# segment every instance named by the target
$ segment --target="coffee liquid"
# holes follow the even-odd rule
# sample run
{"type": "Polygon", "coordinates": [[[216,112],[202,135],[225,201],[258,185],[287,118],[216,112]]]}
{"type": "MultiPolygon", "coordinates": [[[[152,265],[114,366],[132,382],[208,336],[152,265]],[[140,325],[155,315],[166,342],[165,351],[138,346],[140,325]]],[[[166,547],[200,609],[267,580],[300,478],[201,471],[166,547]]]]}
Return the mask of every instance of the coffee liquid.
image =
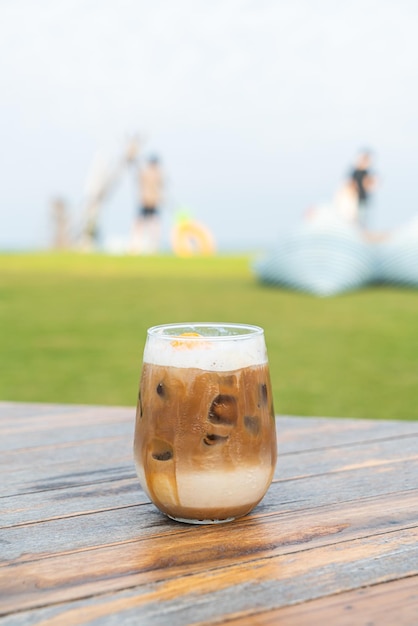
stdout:
{"type": "Polygon", "coordinates": [[[245,515],[263,498],[271,482],[276,462],[277,450],[274,413],[268,364],[264,363],[229,371],[208,371],[197,368],[166,366],[144,362],[137,410],[134,449],[137,472],[142,486],[156,506],[170,517],[183,521],[206,522],[226,521],[245,515]]]}

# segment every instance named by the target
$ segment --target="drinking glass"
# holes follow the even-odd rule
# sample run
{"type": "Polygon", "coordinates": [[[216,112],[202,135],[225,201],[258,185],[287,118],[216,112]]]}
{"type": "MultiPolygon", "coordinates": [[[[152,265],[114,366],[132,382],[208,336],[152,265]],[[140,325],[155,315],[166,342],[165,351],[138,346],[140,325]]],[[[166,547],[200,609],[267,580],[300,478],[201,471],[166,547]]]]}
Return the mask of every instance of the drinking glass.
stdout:
{"type": "Polygon", "coordinates": [[[267,353],[263,329],[258,326],[226,323],[188,323],[154,326],[148,330],[144,353],[135,428],[134,453],[137,473],[142,487],[159,510],[174,520],[196,524],[205,524],[231,521],[250,512],[264,496],[272,480],[277,457],[275,421],[267,353]]]}

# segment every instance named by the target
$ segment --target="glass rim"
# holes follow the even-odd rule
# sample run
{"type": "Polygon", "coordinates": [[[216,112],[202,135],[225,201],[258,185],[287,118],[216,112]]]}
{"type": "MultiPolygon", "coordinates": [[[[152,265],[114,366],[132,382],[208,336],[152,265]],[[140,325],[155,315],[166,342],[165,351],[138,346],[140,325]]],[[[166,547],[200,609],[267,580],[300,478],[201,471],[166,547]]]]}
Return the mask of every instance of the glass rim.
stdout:
{"type": "Polygon", "coordinates": [[[170,341],[174,338],[180,341],[201,341],[202,337],[214,341],[224,341],[242,339],[247,339],[264,336],[264,329],[257,325],[241,323],[219,322],[184,322],[180,323],[172,323],[162,324],[150,327],[147,331],[147,336],[170,341]],[[199,332],[199,329],[203,331],[212,328],[224,329],[227,331],[237,331],[226,334],[215,334],[201,333],[195,336],[191,335],[180,336],[182,332],[199,332]],[[180,334],[175,334],[177,329],[180,334]],[[172,332],[164,332],[166,330],[172,332]]]}

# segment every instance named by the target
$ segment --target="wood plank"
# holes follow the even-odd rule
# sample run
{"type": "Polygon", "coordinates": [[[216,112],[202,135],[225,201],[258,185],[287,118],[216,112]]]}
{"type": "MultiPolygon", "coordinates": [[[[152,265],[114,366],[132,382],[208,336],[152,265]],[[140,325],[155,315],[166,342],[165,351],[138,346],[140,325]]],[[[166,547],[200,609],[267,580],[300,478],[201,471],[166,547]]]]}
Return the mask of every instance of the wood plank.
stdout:
{"type": "MultiPolygon", "coordinates": [[[[230,616],[227,623],[231,626],[292,626],[305,626],[309,624],[338,624],[338,626],[378,626],[413,626],[418,624],[418,576],[413,576],[335,595],[267,612],[247,613],[235,618],[230,616]]],[[[195,622],[192,626],[209,626],[215,622],[195,622]]],[[[225,623],[221,619],[218,623],[225,623]]]]}
{"type": "MultiPolygon", "coordinates": [[[[370,440],[404,436],[411,434],[418,434],[418,421],[389,421],[337,418],[290,417],[280,416],[277,423],[281,443],[284,453],[300,450],[317,449],[331,445],[342,445],[370,440]]],[[[43,405],[0,402],[0,421],[3,429],[13,428],[17,430],[31,428],[35,431],[49,426],[51,430],[51,438],[61,428],[71,427],[71,424],[84,425],[98,423],[112,423],[133,422],[135,411],[134,407],[116,407],[43,405]]],[[[15,444],[24,447],[24,440],[15,444]]]]}
{"type": "MultiPolygon", "coordinates": [[[[131,441],[122,439],[102,440],[84,445],[56,448],[45,458],[40,455],[35,456],[33,461],[36,471],[31,466],[25,470],[14,469],[12,477],[7,477],[6,468],[12,465],[5,464],[6,483],[15,482],[3,487],[4,498],[0,499],[1,527],[85,512],[94,508],[99,510],[112,508],[112,496],[116,507],[147,501],[138,483],[133,464],[131,441]],[[123,486],[118,493],[117,481],[123,481],[123,486]],[[65,488],[66,498],[61,492],[65,488]],[[18,492],[25,488],[26,493],[18,492]]],[[[306,451],[284,456],[280,454],[274,480],[280,482],[281,506],[292,499],[292,488],[287,483],[295,479],[299,480],[324,474],[353,472],[346,479],[347,483],[346,490],[354,480],[356,490],[363,469],[368,469],[367,478],[371,478],[374,469],[384,481],[381,486],[389,491],[409,489],[412,485],[411,474],[418,461],[418,437],[412,436],[402,441],[402,447],[397,440],[390,439],[377,443],[347,445],[344,450],[331,448],[320,452],[306,451]]],[[[299,484],[296,490],[299,496],[312,497],[312,488],[305,489],[299,484]]],[[[364,486],[358,493],[365,495],[364,486]]]]}
{"type": "Polygon", "coordinates": [[[277,428],[283,453],[289,453],[307,450],[319,450],[331,446],[336,447],[342,445],[361,443],[368,441],[380,441],[384,439],[403,437],[410,435],[418,434],[418,421],[392,421],[339,418],[298,417],[278,416],[277,428]]]}
{"type": "Polygon", "coordinates": [[[3,474],[4,480],[1,487],[0,498],[23,494],[66,488],[121,478],[134,477],[135,473],[133,456],[132,443],[124,437],[107,440],[95,440],[89,443],[81,442],[75,446],[55,446],[52,450],[34,453],[32,462],[22,465],[14,462],[7,453],[3,453],[3,462],[0,470],[3,474]]]}
{"type": "MultiPolygon", "coordinates": [[[[386,497],[386,507],[390,507],[395,493],[413,490],[417,483],[418,464],[409,461],[385,466],[376,472],[374,468],[361,468],[349,471],[303,478],[299,480],[273,483],[262,502],[255,508],[254,514],[263,515],[293,511],[297,514],[308,509],[364,499],[372,495],[386,497]]],[[[83,528],[83,533],[73,533],[77,519],[59,517],[30,525],[32,534],[28,535],[28,525],[10,527],[2,530],[4,541],[0,556],[1,561],[13,560],[24,553],[33,551],[32,545],[35,541],[40,552],[58,552],[63,542],[71,550],[90,547],[113,539],[109,529],[117,529],[112,533],[122,534],[120,539],[129,539],[138,535],[138,530],[141,526],[143,515],[147,516],[152,524],[163,524],[166,518],[157,511],[152,504],[135,507],[128,507],[122,516],[118,509],[95,512],[94,517],[81,513],[83,528]]],[[[118,506],[128,505],[130,500],[129,492],[126,492],[127,500],[118,499],[118,506]]],[[[143,501],[143,492],[139,490],[138,483],[138,502],[143,501]]],[[[64,492],[57,492],[61,503],[64,492]]],[[[81,512],[74,511],[75,516],[81,512]]]]}
{"type": "MultiPolygon", "coordinates": [[[[418,556],[418,528],[352,540],[345,550],[341,549],[341,544],[332,544],[289,554],[256,558],[249,564],[238,559],[232,565],[205,568],[201,562],[201,570],[184,569],[168,580],[164,577],[154,582],[132,587],[128,579],[124,591],[86,598],[76,602],[56,604],[31,612],[21,611],[13,616],[13,626],[36,624],[40,626],[77,626],[97,620],[108,625],[127,623],[180,626],[202,622],[228,621],[228,617],[244,612],[267,611],[374,584],[392,580],[395,574],[398,578],[417,575],[418,556]]],[[[107,579],[104,571],[101,589],[106,592],[107,579]]]]}
{"type": "Polygon", "coordinates": [[[136,477],[126,479],[104,480],[100,483],[96,480],[90,484],[85,484],[78,486],[30,493],[17,496],[6,497],[0,500],[0,529],[43,523],[51,520],[113,510],[117,510],[130,506],[149,503],[149,499],[141,489],[136,477]]]}
{"type": "Polygon", "coordinates": [[[40,446],[44,448],[70,442],[79,442],[91,439],[124,435],[132,437],[134,425],[134,412],[129,419],[125,419],[114,422],[113,420],[107,421],[104,416],[101,420],[90,421],[90,415],[79,414],[76,419],[71,415],[71,421],[67,421],[54,415],[51,421],[36,424],[36,428],[30,425],[23,428],[14,426],[7,428],[2,425],[0,445],[0,451],[20,451],[26,449],[35,449],[40,446]]]}
{"type": "MultiPolygon", "coordinates": [[[[118,476],[122,470],[125,477],[134,475],[132,451],[133,425],[127,425],[120,429],[117,436],[99,437],[99,427],[96,434],[99,438],[76,441],[57,442],[53,445],[19,450],[3,451],[0,460],[0,467],[5,477],[1,487],[1,496],[19,494],[24,484],[24,492],[43,491],[64,486],[75,486],[93,480],[92,472],[100,472],[101,466],[108,471],[110,466],[115,466],[118,476]],[[15,469],[12,473],[7,470],[11,465],[15,469]],[[84,471],[88,474],[86,478],[80,475],[84,471]]],[[[400,458],[414,458],[418,453],[418,433],[406,436],[401,439],[395,437],[379,441],[347,443],[342,450],[340,446],[330,446],[322,450],[319,456],[315,450],[307,450],[290,453],[282,445],[279,432],[279,459],[275,475],[276,479],[287,479],[298,474],[296,467],[302,464],[307,468],[305,474],[314,473],[313,466],[317,467],[316,473],[326,471],[330,468],[335,469],[335,463],[339,463],[340,467],[359,464],[368,462],[372,464],[376,461],[400,458]],[[304,455],[299,460],[294,458],[295,454],[304,455]]],[[[101,473],[96,479],[102,482],[105,478],[101,473]]]]}
{"type": "MultiPolygon", "coordinates": [[[[273,619],[288,606],[296,620],[305,603],[332,622],[332,614],[326,612],[330,602],[367,585],[377,585],[398,578],[416,577],[418,573],[418,422],[377,422],[370,420],[278,417],[279,461],[275,480],[266,496],[252,514],[230,525],[196,527],[175,523],[160,514],[146,499],[134,474],[132,452],[133,408],[44,405],[0,403],[3,485],[0,582],[0,606],[5,616],[1,624],[41,624],[81,624],[96,620],[111,625],[123,622],[172,625],[203,624],[251,618],[273,619]]],[[[398,589],[393,598],[405,598],[410,607],[414,596],[398,589]]]]}
{"type": "MultiPolygon", "coordinates": [[[[251,569],[253,560],[274,558],[288,554],[304,553],[322,546],[340,546],[339,552],[351,551],[351,542],[364,540],[366,545],[379,544],[398,545],[401,537],[405,538],[405,546],[410,545],[418,551],[418,545],[410,544],[410,537],[418,535],[418,490],[392,496],[389,511],[387,498],[375,498],[303,511],[303,515],[292,510],[286,514],[251,515],[234,523],[218,526],[191,526],[179,524],[162,517],[155,516],[148,506],[118,512],[119,528],[99,521],[99,515],[86,516],[84,524],[72,527],[73,534],[91,534],[95,532],[106,542],[101,545],[90,538],[90,545],[68,540],[69,531],[62,533],[63,522],[50,529],[51,540],[46,537],[42,543],[26,527],[20,535],[7,538],[17,547],[19,541],[25,541],[27,552],[21,553],[21,547],[15,549],[16,556],[0,568],[0,604],[10,611],[84,597],[102,592],[167,580],[193,572],[232,567],[238,563],[251,569]],[[135,524],[128,531],[126,520],[128,516],[135,524]]],[[[418,567],[418,552],[416,561],[405,561],[418,567]]],[[[310,564],[313,557],[307,555],[304,559],[310,564]]]]}

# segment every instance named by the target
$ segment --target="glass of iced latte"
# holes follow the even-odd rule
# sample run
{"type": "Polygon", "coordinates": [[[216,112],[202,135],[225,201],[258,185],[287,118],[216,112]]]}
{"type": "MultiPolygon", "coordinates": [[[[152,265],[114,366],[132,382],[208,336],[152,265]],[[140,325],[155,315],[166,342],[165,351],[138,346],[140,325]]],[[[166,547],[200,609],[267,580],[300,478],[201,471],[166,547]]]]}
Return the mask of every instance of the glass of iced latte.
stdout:
{"type": "Polygon", "coordinates": [[[194,323],[156,326],[148,330],[144,354],[136,421],[134,448],[136,468],[141,485],[159,510],[177,521],[199,524],[226,522],[247,514],[264,496],[272,480],[277,456],[275,421],[267,355],[263,328],[240,324],[194,323]]]}

